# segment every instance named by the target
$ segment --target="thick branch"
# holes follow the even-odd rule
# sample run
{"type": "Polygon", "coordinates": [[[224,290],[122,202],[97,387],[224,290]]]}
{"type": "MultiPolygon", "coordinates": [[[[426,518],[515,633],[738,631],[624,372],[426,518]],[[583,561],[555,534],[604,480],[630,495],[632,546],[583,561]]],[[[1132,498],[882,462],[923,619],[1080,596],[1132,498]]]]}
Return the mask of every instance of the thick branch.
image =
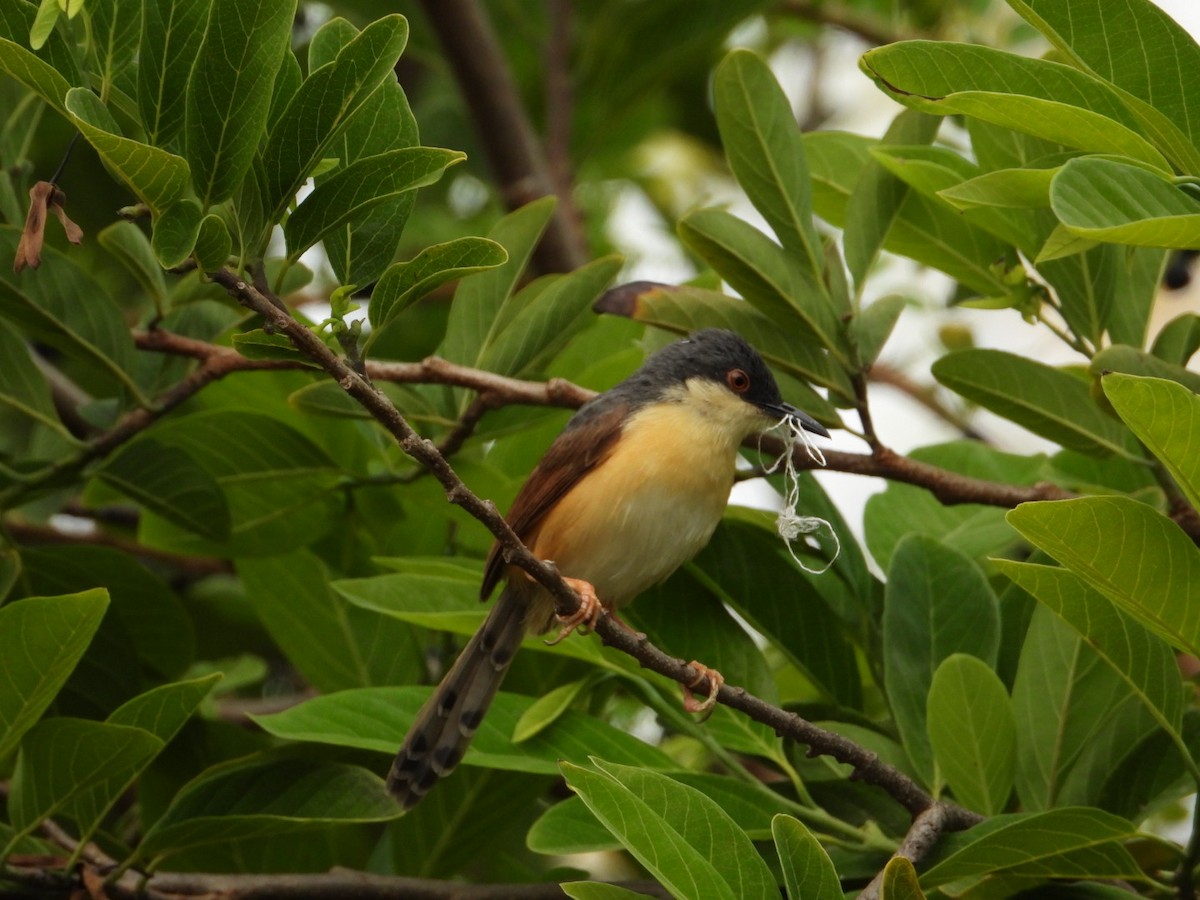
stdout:
{"type": "MultiPolygon", "coordinates": [[[[495,32],[479,0],[422,0],[422,7],[447,55],[500,185],[507,208],[514,209],[556,191],[545,155],[524,107],[495,32]]],[[[533,259],[543,272],[568,272],[587,262],[586,246],[577,225],[578,217],[569,193],[564,192],[533,259]]]]}

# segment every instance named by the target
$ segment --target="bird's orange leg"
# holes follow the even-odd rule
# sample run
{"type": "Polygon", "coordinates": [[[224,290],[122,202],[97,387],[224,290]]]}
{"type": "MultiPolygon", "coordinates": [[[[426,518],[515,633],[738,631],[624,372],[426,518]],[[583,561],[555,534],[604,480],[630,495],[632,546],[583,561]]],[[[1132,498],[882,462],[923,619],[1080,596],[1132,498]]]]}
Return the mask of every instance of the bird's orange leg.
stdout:
{"type": "Polygon", "coordinates": [[[564,577],[563,581],[578,594],[581,602],[577,611],[568,616],[556,615],[557,620],[563,626],[556,638],[544,642],[550,646],[556,645],[577,629],[581,628],[585,631],[593,630],[604,610],[593,586],[587,581],[564,577]]]}
{"type": "Polygon", "coordinates": [[[719,690],[726,682],[720,672],[694,660],[688,665],[698,673],[694,679],[686,685],[682,685],[684,697],[683,705],[686,712],[693,713],[701,712],[708,713],[714,708],[719,690]],[[697,701],[691,691],[706,678],[709,682],[709,691],[705,700],[697,701]]]}

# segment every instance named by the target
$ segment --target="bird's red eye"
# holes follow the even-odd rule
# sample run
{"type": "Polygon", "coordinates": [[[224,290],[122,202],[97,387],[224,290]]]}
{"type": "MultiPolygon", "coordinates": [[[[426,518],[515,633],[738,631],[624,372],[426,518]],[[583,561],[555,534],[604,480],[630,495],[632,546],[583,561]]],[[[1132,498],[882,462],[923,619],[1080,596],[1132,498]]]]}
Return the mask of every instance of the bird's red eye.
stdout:
{"type": "Polygon", "coordinates": [[[734,393],[743,394],[750,388],[750,379],[746,372],[740,369],[736,368],[730,370],[726,376],[726,380],[729,387],[734,393]]]}

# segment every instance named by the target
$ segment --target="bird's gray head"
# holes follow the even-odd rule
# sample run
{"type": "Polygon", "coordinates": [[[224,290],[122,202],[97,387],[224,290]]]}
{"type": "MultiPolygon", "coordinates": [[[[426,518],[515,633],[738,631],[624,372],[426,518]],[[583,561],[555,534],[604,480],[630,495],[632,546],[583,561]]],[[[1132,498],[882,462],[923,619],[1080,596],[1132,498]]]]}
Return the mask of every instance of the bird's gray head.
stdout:
{"type": "Polygon", "coordinates": [[[721,386],[732,394],[761,411],[766,417],[780,419],[789,416],[810,432],[829,437],[827,430],[812,417],[783,401],[776,381],[759,353],[739,335],[731,331],[716,329],[706,329],[692,334],[688,339],[669,345],[648,358],[642,368],[619,386],[622,393],[644,400],[661,397],[672,389],[682,386],[695,379],[721,386]]]}

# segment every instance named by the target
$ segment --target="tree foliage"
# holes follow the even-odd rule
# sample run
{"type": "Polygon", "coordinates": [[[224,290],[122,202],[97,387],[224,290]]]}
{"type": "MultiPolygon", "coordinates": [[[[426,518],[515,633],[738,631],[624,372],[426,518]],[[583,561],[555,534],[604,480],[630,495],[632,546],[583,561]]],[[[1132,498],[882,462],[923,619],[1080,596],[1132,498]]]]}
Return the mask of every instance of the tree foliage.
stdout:
{"type": "Polygon", "coordinates": [[[1200,836],[1176,842],[1151,833],[1200,782],[1196,697],[1183,678],[1200,652],[1200,375],[1187,366],[1200,345],[1200,317],[1183,312],[1151,336],[1148,325],[1168,249],[1200,247],[1200,46],[1148,0],[1008,0],[1051,49],[1041,56],[950,40],[956,23],[919,7],[909,11],[910,40],[877,39],[878,4],[578,4],[426,3],[406,16],[347,1],[322,20],[308,4],[230,0],[9,0],[0,10],[0,255],[18,262],[0,281],[0,766],[7,802],[0,828],[1,883],[52,893],[76,882],[115,897],[211,883],[195,873],[278,874],[278,891],[310,889],[333,866],[418,879],[434,893],[454,878],[561,886],[568,896],[774,897],[1116,896],[1115,881],[1144,895],[1193,897],[1200,836]],[[864,451],[828,451],[828,468],[888,479],[865,509],[862,544],[816,478],[799,474],[800,511],[828,519],[841,541],[798,544],[795,565],[764,512],[732,507],[707,550],[629,612],[652,646],[633,657],[581,635],[552,647],[530,639],[458,773],[403,818],[378,777],[456,645],[479,624],[482,560],[502,525],[480,497],[503,509],[573,407],[632,371],[650,348],[705,325],[736,329],[763,351],[790,401],[861,441],[864,451]],[[1077,362],[1057,367],[1012,347],[947,349],[931,367],[948,420],[981,407],[1049,441],[1056,450],[1018,457],[969,436],[899,456],[871,424],[873,369],[909,299],[868,297],[882,253],[905,257],[955,280],[955,304],[1055,333],[1077,362]],[[901,106],[883,138],[803,128],[764,54],[822,39],[805,15],[850,26],[881,44],[861,55],[861,71],[901,106]],[[605,225],[632,170],[700,273],[685,284],[625,283],[605,225]],[[673,203],[674,184],[637,164],[663,134],[710,164],[718,147],[759,224],[717,206],[673,203]],[[681,712],[676,657],[703,660],[734,685],[706,723],[681,712]],[[590,850],[622,855],[635,880],[623,888],[561,865],[590,850]]]}

